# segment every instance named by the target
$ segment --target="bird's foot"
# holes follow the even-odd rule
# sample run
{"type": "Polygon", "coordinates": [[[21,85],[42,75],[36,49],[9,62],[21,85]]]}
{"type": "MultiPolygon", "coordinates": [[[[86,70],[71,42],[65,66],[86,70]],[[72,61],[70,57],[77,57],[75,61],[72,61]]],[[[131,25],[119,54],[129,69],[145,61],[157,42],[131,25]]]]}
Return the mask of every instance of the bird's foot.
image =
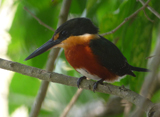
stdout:
{"type": "Polygon", "coordinates": [[[103,81],[105,80],[102,79],[98,81],[93,84],[93,91],[94,93],[97,88],[98,84],[102,84],[103,86],[103,81]]]}
{"type": "Polygon", "coordinates": [[[84,78],[85,80],[86,78],[87,77],[84,76],[80,77],[77,81],[77,85],[79,89],[80,84],[84,78]]]}

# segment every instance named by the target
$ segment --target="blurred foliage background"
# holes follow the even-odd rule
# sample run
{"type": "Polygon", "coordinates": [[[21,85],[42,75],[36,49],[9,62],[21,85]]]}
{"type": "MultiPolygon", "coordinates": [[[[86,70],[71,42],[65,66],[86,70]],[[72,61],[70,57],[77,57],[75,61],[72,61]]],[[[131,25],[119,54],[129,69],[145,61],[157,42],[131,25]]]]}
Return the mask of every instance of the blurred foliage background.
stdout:
{"type": "MultiPolygon", "coordinates": [[[[24,10],[24,7],[26,7],[40,19],[46,24],[56,29],[58,21],[60,9],[61,9],[62,0],[54,0],[52,3],[51,0],[41,0],[37,1],[29,0],[15,0],[13,5],[17,6],[17,7],[9,33],[11,36],[11,41],[8,47],[8,51],[7,53],[11,60],[24,64],[44,69],[45,67],[49,51],[39,56],[28,61],[23,60],[36,49],[51,38],[54,32],[46,28],[38,23],[29,13],[24,10]]],[[[107,39],[113,42],[116,40],[116,44],[121,51],[127,59],[130,64],[134,66],[146,68],[149,59],[145,59],[154,51],[157,40],[158,31],[160,20],[147,9],[144,10],[150,19],[154,20],[154,22],[149,21],[146,17],[143,11],[140,11],[137,16],[130,20],[118,30],[115,33],[105,36],[107,39]]],[[[110,31],[116,27],[127,17],[143,5],[135,0],[72,0],[72,2],[68,18],[81,17],[86,17],[90,18],[99,29],[100,34],[110,31]]],[[[15,110],[23,105],[27,108],[28,112],[29,113],[34,100],[37,94],[41,82],[37,79],[15,73],[11,81],[9,86],[8,105],[8,111],[11,115],[15,110]]],[[[69,102],[75,93],[77,88],[66,86],[59,84],[51,83],[46,97],[38,117],[58,117],[69,102]]],[[[75,117],[94,116],[98,113],[102,111],[104,106],[108,103],[113,96],[96,92],[95,94],[91,91],[84,90],[77,101],[74,106],[71,110],[68,116],[71,117],[75,117]]],[[[114,84],[119,86],[123,85],[128,88],[138,93],[140,90],[145,77],[146,73],[141,73],[135,72],[136,77],[127,76],[119,82],[115,82],[114,84]]],[[[57,63],[54,71],[66,75],[80,77],[80,74],[75,71],[67,62],[63,50],[57,60],[57,63]]],[[[160,13],[159,1],[155,0],[150,0],[152,1],[148,4],[152,7],[158,12],[160,13]]],[[[160,101],[160,91],[156,91],[154,97],[151,101],[156,102],[160,101]]],[[[123,117],[123,111],[117,113],[113,113],[109,117],[123,117]]],[[[134,106],[131,107],[130,112],[134,111],[134,106]]]]}

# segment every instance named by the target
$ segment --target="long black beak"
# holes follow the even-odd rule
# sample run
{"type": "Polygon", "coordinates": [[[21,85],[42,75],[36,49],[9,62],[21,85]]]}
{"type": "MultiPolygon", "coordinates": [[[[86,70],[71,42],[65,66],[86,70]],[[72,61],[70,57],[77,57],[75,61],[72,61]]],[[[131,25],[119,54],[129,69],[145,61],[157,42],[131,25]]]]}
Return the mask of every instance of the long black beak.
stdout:
{"type": "Polygon", "coordinates": [[[51,39],[48,41],[36,50],[25,59],[26,60],[28,60],[37,56],[43,53],[51,48],[56,45],[60,43],[60,40],[53,40],[51,39]]]}

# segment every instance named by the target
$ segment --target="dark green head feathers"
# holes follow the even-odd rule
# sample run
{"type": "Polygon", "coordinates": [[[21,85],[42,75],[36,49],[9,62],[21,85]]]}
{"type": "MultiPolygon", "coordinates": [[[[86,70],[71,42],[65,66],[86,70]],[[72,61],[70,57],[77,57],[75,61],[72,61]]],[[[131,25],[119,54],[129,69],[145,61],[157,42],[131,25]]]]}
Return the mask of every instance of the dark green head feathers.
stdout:
{"type": "Polygon", "coordinates": [[[98,32],[98,28],[95,26],[94,25],[91,21],[90,19],[86,18],[73,18],[75,19],[71,19],[67,21],[64,23],[59,27],[58,28],[55,32],[54,36],[58,34],[59,32],[59,36],[68,37],[72,35],[72,36],[76,36],[85,34],[89,33],[87,34],[97,34],[98,32]]]}

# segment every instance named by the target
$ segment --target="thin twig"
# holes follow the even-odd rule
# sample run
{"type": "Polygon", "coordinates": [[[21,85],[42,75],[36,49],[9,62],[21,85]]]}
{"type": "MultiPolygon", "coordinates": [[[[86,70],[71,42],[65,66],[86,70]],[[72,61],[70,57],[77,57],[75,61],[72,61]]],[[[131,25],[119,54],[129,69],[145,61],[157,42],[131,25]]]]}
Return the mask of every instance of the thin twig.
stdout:
{"type": "Polygon", "coordinates": [[[63,112],[60,117],[66,117],[68,113],[75,103],[80,95],[82,93],[83,89],[78,89],[76,93],[74,95],[69,103],[65,108],[63,112]]]}
{"type": "MultiPolygon", "coordinates": [[[[160,14],[151,7],[148,5],[147,4],[147,8],[156,16],[160,19],[160,14]]],[[[145,5],[145,4],[144,0],[138,0],[142,3],[141,4],[145,5]]]]}
{"type": "Polygon", "coordinates": [[[155,20],[150,19],[146,13],[144,8],[143,10],[145,15],[147,19],[153,23],[154,21],[155,20]]]}
{"type": "MultiPolygon", "coordinates": [[[[37,117],[41,107],[43,101],[46,95],[47,90],[49,85],[49,82],[47,81],[42,81],[38,94],[35,101],[33,105],[30,113],[30,117],[37,117]]],[[[58,26],[65,22],[66,21],[68,16],[69,10],[71,4],[71,0],[64,0],[62,4],[61,10],[60,12],[60,16],[61,16],[63,17],[59,17],[59,19],[58,26]]],[[[52,72],[54,68],[55,62],[56,59],[59,53],[60,49],[58,48],[54,49],[54,47],[50,52],[49,57],[47,61],[46,68],[47,71],[52,72]]]]}
{"type": "Polygon", "coordinates": [[[45,27],[54,32],[56,31],[54,29],[43,22],[30,11],[29,10],[28,8],[24,7],[25,12],[26,11],[34,18],[39,22],[39,24],[45,27]]]}
{"type": "MultiPolygon", "coordinates": [[[[12,71],[25,75],[37,78],[41,80],[44,80],[50,82],[58,83],[70,86],[77,87],[77,80],[75,77],[67,76],[53,72],[48,72],[44,70],[38,68],[32,67],[15,62],[10,61],[6,60],[0,58],[0,68],[12,71]]],[[[145,105],[142,109],[141,107],[142,110],[148,113],[155,105],[148,99],[128,89],[112,85],[113,84],[106,84],[102,85],[98,85],[97,89],[95,90],[98,92],[115,95],[127,100],[131,102],[137,106],[140,106],[143,101],[145,100],[145,105]]],[[[84,89],[91,90],[92,92],[94,81],[83,79],[85,80],[81,83],[80,87],[84,89]]],[[[36,117],[35,115],[34,117],[36,117]]]]}
{"type": "Polygon", "coordinates": [[[146,7],[147,7],[148,3],[152,0],[148,0],[142,7],[129,16],[130,17],[125,18],[123,22],[114,29],[112,31],[101,34],[101,36],[103,36],[114,33],[115,32],[122,26],[130,19],[137,15],[138,13],[146,7]]]}

